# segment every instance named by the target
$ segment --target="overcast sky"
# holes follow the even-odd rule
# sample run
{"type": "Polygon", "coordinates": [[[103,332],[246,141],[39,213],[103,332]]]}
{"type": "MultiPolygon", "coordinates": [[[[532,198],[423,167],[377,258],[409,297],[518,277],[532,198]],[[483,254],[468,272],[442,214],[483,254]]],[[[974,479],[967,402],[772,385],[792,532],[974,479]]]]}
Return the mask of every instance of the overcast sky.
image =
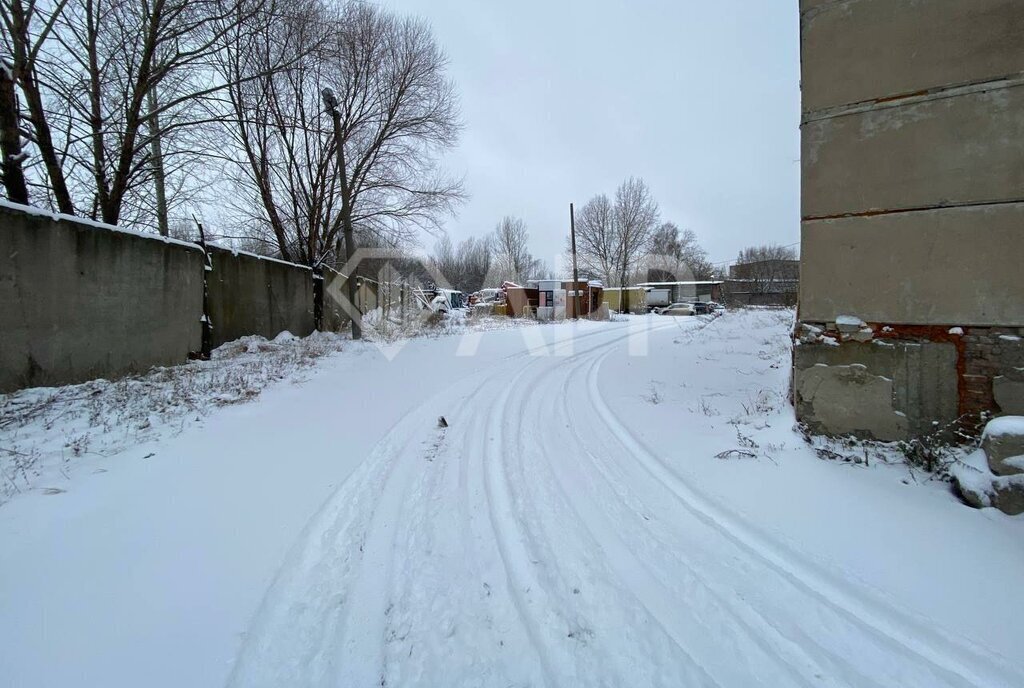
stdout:
{"type": "Polygon", "coordinates": [[[694,230],[713,261],[731,260],[743,246],[771,242],[790,244],[799,241],[799,59],[797,3],[772,0],[546,0],[378,0],[381,6],[427,19],[450,59],[450,73],[460,93],[465,129],[459,145],[447,158],[448,171],[464,177],[470,198],[446,228],[453,240],[490,231],[504,214],[520,215],[527,223],[533,252],[553,265],[568,232],[568,202],[581,205],[600,192],[612,195],[620,181],[631,175],[645,178],[660,204],[663,219],[694,230]]]}

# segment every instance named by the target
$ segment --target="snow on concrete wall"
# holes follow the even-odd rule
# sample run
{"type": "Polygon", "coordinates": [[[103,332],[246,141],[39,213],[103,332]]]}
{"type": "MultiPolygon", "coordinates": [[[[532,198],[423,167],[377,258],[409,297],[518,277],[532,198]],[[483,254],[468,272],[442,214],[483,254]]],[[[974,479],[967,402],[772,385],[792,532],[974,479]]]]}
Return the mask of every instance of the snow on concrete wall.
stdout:
{"type": "Polygon", "coordinates": [[[153,238],[2,206],[0,214],[0,393],[24,387],[80,382],[99,377],[115,377],[186,360],[189,353],[200,349],[202,302],[203,254],[199,248],[153,238]]]}
{"type": "Polygon", "coordinates": [[[314,330],[313,274],[309,268],[245,253],[211,247],[213,271],[205,272],[203,250],[196,245],[0,202],[0,393],[33,386],[58,385],[143,372],[154,366],[180,364],[201,350],[204,273],[209,279],[209,300],[214,346],[251,333],[272,338],[284,330],[303,336],[314,330]]]}

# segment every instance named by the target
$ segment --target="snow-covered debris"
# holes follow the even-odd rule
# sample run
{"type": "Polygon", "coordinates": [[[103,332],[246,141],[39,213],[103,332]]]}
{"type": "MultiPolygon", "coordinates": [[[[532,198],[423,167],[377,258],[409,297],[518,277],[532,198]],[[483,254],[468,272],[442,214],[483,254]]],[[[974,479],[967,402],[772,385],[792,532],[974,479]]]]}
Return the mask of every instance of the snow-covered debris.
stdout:
{"type": "Polygon", "coordinates": [[[962,327],[957,326],[949,329],[948,334],[952,335],[961,336],[965,333],[962,327]]]}
{"type": "Polygon", "coordinates": [[[1024,416],[1010,416],[1008,415],[995,418],[987,423],[982,434],[982,438],[994,437],[1006,435],[1015,435],[1024,436],[1024,416]]]}
{"type": "Polygon", "coordinates": [[[967,503],[976,508],[994,507],[1007,514],[1014,515],[1024,513],[1024,457],[1011,457],[1022,461],[1016,461],[1020,473],[1012,475],[997,475],[992,473],[990,469],[991,458],[984,451],[979,449],[969,455],[952,468],[952,474],[961,495],[967,503]]]}
{"type": "Polygon", "coordinates": [[[997,475],[1011,475],[1024,472],[1024,466],[1019,466],[1017,459],[1024,454],[1024,416],[1002,416],[988,422],[982,434],[981,445],[988,459],[988,463],[992,472],[997,475]]]}
{"type": "Polygon", "coordinates": [[[953,474],[962,496],[971,505],[979,508],[993,506],[1008,514],[1024,513],[1024,417],[1005,416],[989,421],[982,435],[981,448],[972,454],[954,469],[953,474]]]}
{"type": "Polygon", "coordinates": [[[866,327],[866,323],[857,316],[849,315],[840,315],[836,317],[836,327],[842,332],[854,332],[863,328],[866,327]]]}
{"type": "Polygon", "coordinates": [[[513,318],[457,309],[441,313],[415,309],[410,309],[403,314],[400,309],[392,308],[386,313],[381,307],[363,314],[362,321],[365,337],[372,342],[392,343],[417,337],[437,337],[536,326],[537,321],[526,318],[513,318]]]}

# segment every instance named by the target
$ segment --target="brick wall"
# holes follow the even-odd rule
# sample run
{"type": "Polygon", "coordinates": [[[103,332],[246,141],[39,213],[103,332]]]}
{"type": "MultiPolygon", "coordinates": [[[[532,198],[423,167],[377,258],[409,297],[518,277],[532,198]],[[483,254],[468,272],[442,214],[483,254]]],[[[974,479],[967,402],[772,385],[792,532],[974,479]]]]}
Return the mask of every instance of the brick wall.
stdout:
{"type": "Polygon", "coordinates": [[[1024,413],[1024,400],[1020,396],[1020,390],[1024,385],[1024,328],[989,327],[966,328],[963,338],[960,401],[962,414],[992,413],[1024,413]],[[997,387],[1000,393],[997,401],[996,396],[997,387]]]}

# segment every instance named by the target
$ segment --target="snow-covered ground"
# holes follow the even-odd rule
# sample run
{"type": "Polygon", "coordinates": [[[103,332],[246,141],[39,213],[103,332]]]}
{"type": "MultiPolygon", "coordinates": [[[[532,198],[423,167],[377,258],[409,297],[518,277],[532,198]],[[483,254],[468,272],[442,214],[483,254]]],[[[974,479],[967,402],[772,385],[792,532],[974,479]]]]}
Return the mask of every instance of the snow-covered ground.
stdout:
{"type": "Polygon", "coordinates": [[[635,317],[610,323],[571,323],[408,340],[401,347],[345,342],[341,351],[287,373],[248,403],[223,405],[120,452],[79,456],[54,491],[49,476],[0,505],[0,683],[5,685],[206,686],[918,686],[1024,686],[1018,639],[1024,635],[1024,518],[964,507],[938,480],[918,485],[904,467],[823,461],[802,441],[787,401],[790,311],[747,311],[716,318],[635,317]]]}

